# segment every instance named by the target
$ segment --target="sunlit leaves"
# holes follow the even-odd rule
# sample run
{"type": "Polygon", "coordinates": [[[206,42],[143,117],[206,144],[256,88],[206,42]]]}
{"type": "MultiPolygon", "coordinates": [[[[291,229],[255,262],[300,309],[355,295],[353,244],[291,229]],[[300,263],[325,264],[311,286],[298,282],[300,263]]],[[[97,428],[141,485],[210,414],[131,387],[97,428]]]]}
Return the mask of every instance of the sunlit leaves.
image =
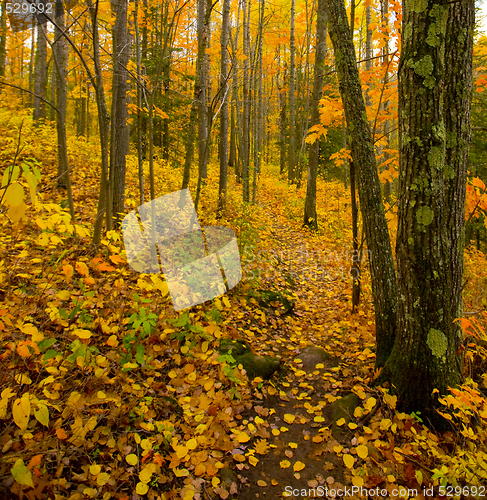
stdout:
{"type": "Polygon", "coordinates": [[[343,458],[343,461],[346,467],[350,469],[353,468],[355,462],[355,458],[352,455],[348,454],[344,454],[342,458],[343,458]]]}
{"type": "Polygon", "coordinates": [[[31,413],[31,409],[30,398],[29,393],[25,393],[22,397],[15,400],[12,409],[12,413],[14,421],[18,427],[22,430],[26,429],[29,422],[29,418],[31,413]]]}

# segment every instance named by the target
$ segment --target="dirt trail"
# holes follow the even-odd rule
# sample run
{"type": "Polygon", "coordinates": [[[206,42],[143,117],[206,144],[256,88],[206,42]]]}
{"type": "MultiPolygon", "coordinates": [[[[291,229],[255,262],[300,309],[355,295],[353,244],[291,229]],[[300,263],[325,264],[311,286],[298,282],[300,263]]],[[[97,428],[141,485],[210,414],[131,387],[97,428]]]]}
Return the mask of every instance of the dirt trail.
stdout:
{"type": "Polygon", "coordinates": [[[322,247],[305,247],[310,234],[280,226],[275,220],[271,231],[275,244],[273,251],[277,255],[279,276],[267,284],[266,288],[285,286],[291,288],[297,298],[294,310],[259,338],[248,339],[257,353],[281,356],[284,370],[274,379],[274,386],[266,384],[254,391],[253,409],[243,415],[242,423],[251,431],[252,439],[234,450],[235,470],[239,477],[239,493],[229,498],[307,498],[311,496],[325,496],[324,489],[329,488],[328,497],[333,498],[333,493],[343,485],[351,485],[350,477],[346,477],[346,468],[336,452],[341,446],[346,454],[353,445],[353,435],[346,426],[338,428],[332,433],[333,408],[329,405],[340,396],[340,364],[346,365],[343,331],[336,327],[341,319],[348,315],[349,306],[348,281],[346,264],[329,258],[330,252],[322,247]]]}

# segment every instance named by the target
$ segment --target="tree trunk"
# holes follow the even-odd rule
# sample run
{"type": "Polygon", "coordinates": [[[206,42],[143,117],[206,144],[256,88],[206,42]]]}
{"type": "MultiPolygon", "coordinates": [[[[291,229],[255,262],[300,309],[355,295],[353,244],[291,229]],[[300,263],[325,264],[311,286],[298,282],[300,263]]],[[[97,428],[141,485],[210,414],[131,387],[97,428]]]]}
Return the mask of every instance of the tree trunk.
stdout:
{"type": "Polygon", "coordinates": [[[355,55],[355,50],[343,0],[328,0],[327,5],[329,33],[334,47],[336,67],[339,81],[340,92],[344,106],[351,143],[351,156],[357,171],[360,204],[368,248],[375,313],[377,350],[376,355],[376,367],[384,366],[394,344],[396,322],[396,284],[392,252],[387,224],[382,200],[381,187],[378,175],[371,130],[367,117],[355,55]]]}
{"type": "Polygon", "coordinates": [[[437,399],[461,382],[463,360],[460,347],[464,339],[459,324],[452,322],[462,315],[461,296],[463,275],[464,209],[468,145],[470,141],[470,106],[472,83],[472,56],[475,6],[473,0],[450,3],[431,1],[415,5],[405,4],[403,13],[402,52],[399,68],[399,124],[400,152],[397,253],[398,277],[398,325],[395,346],[384,369],[384,375],[395,387],[404,411],[419,411],[434,424],[442,423],[435,409],[439,404],[437,399]],[[429,286],[425,294],[425,282],[429,286]]]}
{"type": "MultiPolygon", "coordinates": [[[[385,42],[385,45],[382,49],[382,65],[384,69],[383,86],[385,89],[389,81],[388,69],[389,63],[389,39],[387,38],[385,42]]],[[[388,27],[389,0],[381,0],[381,19],[383,27],[388,27]]],[[[384,186],[384,197],[387,202],[390,202],[392,191],[392,183],[388,180],[386,180],[384,186]]],[[[390,141],[389,122],[388,120],[384,122],[383,133],[387,140],[387,147],[390,147],[390,141]]],[[[389,105],[389,101],[385,100],[383,104],[383,110],[387,112],[389,105]]],[[[383,162],[387,161],[390,157],[389,153],[384,152],[383,157],[383,162]]]]}
{"type": "Polygon", "coordinates": [[[278,50],[278,65],[277,84],[279,99],[279,106],[280,110],[279,117],[280,124],[279,133],[280,166],[280,174],[283,175],[286,170],[286,141],[287,109],[285,88],[287,81],[287,73],[285,63],[284,64],[282,83],[280,79],[281,48],[279,45],[278,50]]]}
{"type": "Polygon", "coordinates": [[[115,22],[112,33],[113,47],[112,107],[112,115],[110,159],[110,183],[112,187],[112,213],[115,221],[119,222],[124,211],[126,157],[129,147],[129,139],[127,121],[127,107],[128,75],[127,68],[129,57],[129,49],[127,23],[127,0],[111,0],[111,7],[115,17],[115,22]]]}
{"type": "Polygon", "coordinates": [[[262,86],[263,74],[263,34],[264,16],[265,0],[260,0],[259,5],[259,16],[258,39],[257,60],[256,83],[255,90],[256,94],[255,127],[254,152],[254,171],[252,195],[252,203],[255,204],[256,198],[258,178],[260,171],[262,153],[263,135],[263,90],[262,86]]]}
{"type": "Polygon", "coordinates": [[[7,26],[6,23],[7,17],[6,12],[6,0],[0,2],[0,61],[0,77],[5,77],[6,50],[7,26]]]}
{"type": "MultiPolygon", "coordinates": [[[[44,31],[46,25],[37,25],[37,41],[35,59],[35,69],[34,92],[37,96],[45,98],[46,97],[47,77],[47,44],[46,35],[44,31]]],[[[40,119],[45,118],[45,106],[41,99],[34,97],[34,106],[33,119],[35,123],[38,123],[40,119]]]]}
{"type": "MultiPolygon", "coordinates": [[[[143,118],[142,105],[142,95],[144,91],[142,86],[142,82],[137,82],[137,150],[138,170],[139,192],[139,205],[143,204],[145,199],[144,192],[144,178],[143,159],[142,116],[143,118]]],[[[134,4],[134,20],[135,42],[135,53],[137,69],[137,75],[138,79],[142,80],[141,58],[140,35],[138,20],[138,10],[139,0],[135,0],[134,4]]]]}
{"type": "Polygon", "coordinates": [[[100,182],[98,202],[93,238],[93,247],[98,247],[100,243],[104,216],[106,217],[106,221],[107,229],[111,229],[112,221],[110,198],[109,171],[109,156],[108,152],[110,131],[110,119],[106,104],[100,59],[100,47],[98,25],[98,14],[97,7],[93,5],[92,0],[86,0],[87,5],[90,12],[92,25],[92,41],[93,51],[94,73],[93,81],[95,90],[98,113],[99,131],[101,154],[101,161],[100,182]]]}
{"type": "Polygon", "coordinates": [[[291,0],[291,16],[290,39],[290,57],[289,80],[289,138],[288,161],[288,183],[295,183],[296,177],[296,148],[295,111],[295,0],[291,0]]]}
{"type": "Polygon", "coordinates": [[[208,130],[207,86],[207,56],[206,52],[208,35],[208,27],[206,21],[207,0],[198,0],[198,42],[199,52],[201,46],[202,56],[199,68],[198,123],[198,140],[199,162],[199,182],[203,181],[207,178],[206,163],[206,153],[208,130]]]}
{"type": "MultiPolygon", "coordinates": [[[[67,84],[66,80],[67,76],[68,50],[67,43],[60,30],[64,30],[64,8],[62,0],[56,0],[56,18],[57,26],[55,29],[55,41],[53,45],[54,64],[53,69],[56,73],[56,106],[58,110],[56,122],[58,139],[58,179],[57,183],[58,187],[67,188],[68,180],[68,166],[67,146],[65,122],[66,118],[67,94],[67,84]]],[[[43,26],[38,26],[38,29],[42,31],[43,26]]]]}
{"type": "MultiPolygon", "coordinates": [[[[325,7],[325,0],[318,0],[316,34],[316,42],[314,72],[313,90],[311,107],[312,111],[311,124],[314,126],[320,123],[319,102],[322,97],[323,82],[324,78],[323,76],[327,49],[326,43],[327,33],[327,21],[325,7]]],[[[316,230],[318,229],[318,225],[316,207],[316,187],[319,158],[319,149],[320,141],[318,137],[310,146],[309,153],[307,184],[307,189],[304,214],[304,225],[316,230]]]]}
{"type": "Polygon", "coordinates": [[[222,16],[221,41],[221,67],[220,76],[221,80],[220,87],[220,92],[222,100],[220,115],[220,138],[219,149],[220,165],[219,188],[217,216],[223,216],[226,204],[228,168],[228,100],[227,96],[228,90],[228,44],[230,32],[230,0],[224,0],[222,16]]]}
{"type": "Polygon", "coordinates": [[[249,189],[249,173],[250,151],[250,78],[249,74],[250,46],[250,16],[251,0],[243,0],[243,50],[245,57],[243,65],[243,99],[242,136],[242,170],[243,192],[243,201],[248,203],[250,194],[249,189]]]}

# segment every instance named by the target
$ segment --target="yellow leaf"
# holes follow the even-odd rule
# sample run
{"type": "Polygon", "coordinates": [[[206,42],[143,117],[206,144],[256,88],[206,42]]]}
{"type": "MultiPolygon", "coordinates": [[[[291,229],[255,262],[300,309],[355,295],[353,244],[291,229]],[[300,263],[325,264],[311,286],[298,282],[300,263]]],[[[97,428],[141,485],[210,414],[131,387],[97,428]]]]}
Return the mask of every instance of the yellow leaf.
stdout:
{"type": "Polygon", "coordinates": [[[343,426],[346,422],[344,418],[340,418],[336,423],[337,426],[343,426]]]}
{"type": "Polygon", "coordinates": [[[352,476],[352,482],[353,486],[355,486],[359,487],[363,486],[364,482],[363,478],[358,476],[354,476],[353,478],[352,476]]]}
{"type": "Polygon", "coordinates": [[[63,273],[65,274],[68,284],[71,280],[74,272],[73,266],[69,264],[67,265],[63,265],[62,270],[63,268],[63,273]]]}
{"type": "Polygon", "coordinates": [[[134,454],[130,454],[126,456],[126,460],[130,465],[135,466],[138,462],[138,457],[134,454]]]}
{"type": "Polygon", "coordinates": [[[256,457],[251,455],[251,456],[248,457],[248,460],[251,465],[255,467],[259,461],[256,457]]]}
{"type": "Polygon", "coordinates": [[[186,446],[182,445],[176,445],[175,444],[174,449],[176,453],[176,456],[180,459],[184,458],[187,454],[188,453],[188,449],[186,446]]]}
{"type": "Polygon", "coordinates": [[[31,354],[27,346],[28,345],[23,344],[17,346],[17,353],[22,357],[30,357],[31,354]]]}
{"type": "Polygon", "coordinates": [[[356,447],[357,454],[358,456],[363,459],[366,459],[368,455],[368,447],[364,445],[360,445],[356,447]]]}
{"type": "Polygon", "coordinates": [[[32,480],[31,471],[27,469],[22,459],[17,459],[14,465],[11,470],[12,475],[17,483],[24,485],[34,487],[32,480]]]}
{"type": "Polygon", "coordinates": [[[23,202],[24,194],[24,190],[22,186],[17,182],[13,182],[15,183],[10,184],[5,192],[4,203],[10,207],[14,207],[19,206],[23,202]]]}
{"type": "Polygon", "coordinates": [[[338,454],[339,453],[343,450],[343,446],[341,445],[337,445],[333,447],[333,451],[338,454]]]}
{"type": "Polygon", "coordinates": [[[298,447],[297,443],[291,442],[289,442],[288,445],[290,448],[295,449],[298,447]]]}
{"type": "Polygon", "coordinates": [[[88,330],[82,329],[77,329],[73,331],[73,334],[82,339],[87,339],[91,337],[92,336],[92,332],[88,330]]]}
{"type": "Polygon", "coordinates": [[[197,440],[193,438],[192,438],[186,443],[186,447],[190,450],[193,450],[197,448],[198,444],[197,440]]]}
{"type": "Polygon", "coordinates": [[[13,224],[17,224],[20,220],[21,219],[25,217],[26,210],[27,206],[23,201],[20,205],[15,206],[11,206],[8,210],[7,214],[8,216],[11,220],[13,224]]]}
{"type": "Polygon", "coordinates": [[[89,469],[91,474],[96,476],[97,475],[101,472],[101,466],[98,464],[92,464],[89,469]]]}
{"type": "Polygon", "coordinates": [[[15,400],[13,404],[12,411],[14,421],[20,429],[25,430],[27,427],[29,421],[31,406],[30,408],[30,403],[29,394],[27,393],[22,396],[22,397],[15,400]]]}
{"type": "Polygon", "coordinates": [[[14,378],[17,383],[21,385],[27,384],[28,385],[32,383],[32,381],[26,374],[22,373],[23,374],[15,374],[14,378]]]}
{"type": "Polygon", "coordinates": [[[156,464],[152,463],[147,465],[143,468],[139,474],[139,480],[143,483],[148,483],[156,469],[156,464]]]}
{"type": "Polygon", "coordinates": [[[43,425],[47,427],[49,426],[49,411],[46,405],[42,403],[39,402],[37,405],[37,409],[34,411],[34,415],[37,420],[43,425]]]}
{"type": "Polygon", "coordinates": [[[396,407],[397,401],[397,396],[388,394],[384,394],[383,398],[386,403],[389,406],[393,409],[397,408],[396,407]]]}
{"type": "Polygon", "coordinates": [[[258,485],[262,487],[266,487],[267,485],[267,483],[266,482],[262,480],[258,480],[257,483],[258,485]]]}
{"type": "Polygon", "coordinates": [[[416,471],[415,472],[415,477],[417,482],[421,485],[423,481],[423,476],[422,471],[418,470],[416,471]]]}
{"type": "Polygon", "coordinates": [[[111,335],[108,339],[106,343],[108,346],[113,347],[117,346],[118,344],[118,340],[116,336],[115,335],[111,335]]]}
{"type": "Polygon", "coordinates": [[[380,423],[380,429],[382,430],[386,430],[392,425],[392,421],[389,419],[382,419],[380,423]]]}
{"type": "Polygon", "coordinates": [[[280,467],[284,469],[289,468],[291,464],[288,460],[282,460],[280,463],[280,467]]]}
{"type": "Polygon", "coordinates": [[[142,482],[138,482],[136,486],[136,493],[139,495],[145,495],[148,491],[149,489],[148,485],[142,482]]]}
{"type": "Polygon", "coordinates": [[[66,290],[61,290],[63,291],[59,291],[56,295],[57,298],[64,301],[69,300],[69,299],[71,296],[71,292],[70,292],[66,290]]]}
{"type": "Polygon", "coordinates": [[[269,445],[266,439],[261,439],[255,442],[255,449],[256,453],[263,455],[267,454],[269,450],[269,445]]]}
{"type": "Polygon", "coordinates": [[[352,468],[355,462],[355,460],[353,456],[349,454],[344,454],[343,457],[343,461],[346,467],[350,469],[352,468]]]}
{"type": "Polygon", "coordinates": [[[291,414],[285,414],[283,418],[283,419],[286,423],[291,424],[293,423],[295,419],[295,415],[291,414]]]}
{"type": "Polygon", "coordinates": [[[67,435],[64,429],[61,428],[56,430],[56,434],[58,438],[58,439],[63,440],[67,439],[68,436],[67,435]]]}
{"type": "Polygon", "coordinates": [[[109,474],[104,472],[99,474],[96,480],[98,486],[103,486],[109,482],[110,476],[109,474]]]}
{"type": "Polygon", "coordinates": [[[293,466],[293,470],[296,472],[298,472],[304,469],[305,468],[305,464],[299,461],[297,461],[293,466]]]}
{"type": "Polygon", "coordinates": [[[364,406],[366,409],[370,411],[371,410],[375,407],[376,403],[376,399],[373,397],[369,397],[365,403],[364,406]]]}
{"type": "Polygon", "coordinates": [[[181,469],[177,468],[173,470],[176,477],[185,477],[189,475],[189,471],[186,469],[181,469]]]}
{"type": "Polygon", "coordinates": [[[249,441],[250,439],[250,437],[244,432],[243,432],[237,435],[237,441],[240,443],[244,443],[249,441]]]}
{"type": "Polygon", "coordinates": [[[87,277],[89,276],[89,270],[87,266],[84,262],[76,262],[75,267],[78,272],[84,276],[87,277]]]}

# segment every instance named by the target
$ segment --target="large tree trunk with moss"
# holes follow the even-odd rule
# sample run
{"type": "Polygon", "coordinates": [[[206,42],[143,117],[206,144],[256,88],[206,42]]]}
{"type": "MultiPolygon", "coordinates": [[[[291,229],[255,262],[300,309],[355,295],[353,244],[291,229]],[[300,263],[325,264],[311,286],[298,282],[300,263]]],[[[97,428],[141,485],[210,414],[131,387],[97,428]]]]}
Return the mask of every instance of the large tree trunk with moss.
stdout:
{"type": "Polygon", "coordinates": [[[463,338],[460,326],[453,321],[462,315],[461,296],[463,274],[464,214],[467,154],[470,137],[470,105],[472,81],[472,56],[474,21],[474,0],[464,0],[454,3],[436,0],[416,2],[405,1],[402,34],[402,54],[399,67],[399,116],[400,160],[397,251],[398,281],[398,325],[396,342],[383,374],[395,387],[404,411],[420,411],[435,424],[439,419],[435,409],[438,405],[438,397],[448,392],[448,388],[461,382],[462,370],[461,346],[463,338]]]}
{"type": "Polygon", "coordinates": [[[344,106],[348,129],[351,140],[351,154],[357,173],[359,198],[368,249],[375,314],[377,350],[376,355],[376,367],[384,366],[394,344],[396,323],[396,283],[391,245],[382,199],[380,180],[378,175],[371,129],[367,117],[356,60],[355,50],[343,0],[328,0],[327,7],[329,32],[334,47],[336,67],[339,81],[340,92],[344,106]]]}
{"type": "MultiPolygon", "coordinates": [[[[311,125],[313,126],[318,125],[320,121],[319,102],[322,97],[324,67],[326,55],[327,22],[325,8],[325,0],[318,0],[316,32],[316,42],[313,89],[311,106],[312,110],[311,125]]],[[[319,158],[319,150],[320,140],[318,137],[310,146],[309,151],[309,155],[307,181],[307,189],[304,214],[304,225],[316,230],[318,227],[316,207],[316,187],[319,158]]]]}

